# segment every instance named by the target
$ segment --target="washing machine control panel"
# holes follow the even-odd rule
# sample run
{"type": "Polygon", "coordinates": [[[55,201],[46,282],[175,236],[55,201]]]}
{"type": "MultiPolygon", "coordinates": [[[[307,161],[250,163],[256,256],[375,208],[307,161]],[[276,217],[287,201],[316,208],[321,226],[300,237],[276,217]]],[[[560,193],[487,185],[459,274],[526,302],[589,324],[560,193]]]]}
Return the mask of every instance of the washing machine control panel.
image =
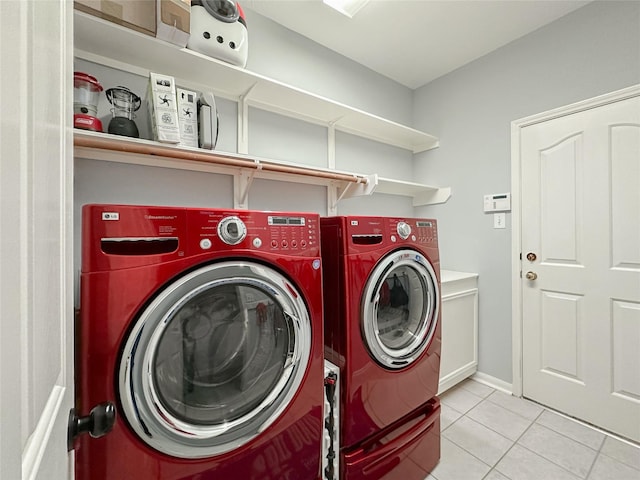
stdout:
{"type": "Polygon", "coordinates": [[[280,213],[245,211],[202,210],[198,211],[193,210],[190,214],[189,236],[197,235],[191,243],[197,252],[224,250],[231,247],[290,255],[315,256],[319,255],[320,236],[319,231],[319,215],[309,213],[280,213]]]}
{"type": "Polygon", "coordinates": [[[269,225],[268,230],[269,241],[267,247],[271,250],[292,253],[298,251],[302,251],[308,248],[319,248],[319,219],[313,216],[297,215],[269,215],[267,219],[269,225]]]}

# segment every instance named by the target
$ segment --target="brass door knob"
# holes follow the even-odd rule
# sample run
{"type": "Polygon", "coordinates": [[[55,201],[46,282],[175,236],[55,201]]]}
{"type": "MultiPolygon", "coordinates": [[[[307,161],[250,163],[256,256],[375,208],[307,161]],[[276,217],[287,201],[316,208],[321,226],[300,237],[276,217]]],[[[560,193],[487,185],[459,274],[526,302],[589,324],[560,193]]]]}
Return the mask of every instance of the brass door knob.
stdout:
{"type": "Polygon", "coordinates": [[[525,275],[528,280],[536,280],[537,278],[537,274],[534,272],[530,271],[525,274],[527,275],[525,275]]]}

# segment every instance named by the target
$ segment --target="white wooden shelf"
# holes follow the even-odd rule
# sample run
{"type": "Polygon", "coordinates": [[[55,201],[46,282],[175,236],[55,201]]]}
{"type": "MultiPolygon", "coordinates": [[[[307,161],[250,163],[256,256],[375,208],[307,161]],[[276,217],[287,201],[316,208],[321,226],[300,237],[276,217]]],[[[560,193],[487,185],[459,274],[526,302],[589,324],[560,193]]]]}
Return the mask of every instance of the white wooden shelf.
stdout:
{"type": "Polygon", "coordinates": [[[76,129],[74,133],[74,157],[104,161],[233,175],[235,179],[235,205],[239,208],[246,208],[246,198],[254,178],[261,178],[334,187],[339,190],[338,200],[357,196],[368,195],[376,192],[414,197],[414,205],[445,202],[450,194],[450,189],[380,178],[375,174],[368,175],[307,166],[237,154],[164,144],[148,140],[113,135],[76,129]]]}
{"type": "MultiPolygon", "coordinates": [[[[74,52],[76,57],[143,76],[155,72],[173,76],[178,84],[188,88],[212,91],[216,95],[239,102],[239,112],[252,106],[328,127],[329,132],[341,131],[405,149],[415,153],[438,147],[438,139],[425,133],[229,64],[78,11],[74,11],[74,52]]],[[[381,193],[413,197],[414,206],[446,202],[451,193],[450,189],[379,177],[375,174],[360,174],[306,166],[275,160],[258,158],[240,153],[228,153],[168,145],[146,140],[75,130],[75,157],[132,164],[228,174],[234,177],[234,206],[246,209],[248,193],[254,178],[260,178],[328,186],[328,213],[335,212],[338,202],[344,198],[381,193]]],[[[246,115],[242,114],[239,129],[238,152],[245,152],[246,136],[246,115]]],[[[329,150],[335,147],[330,143],[329,150]]]]}
{"type": "Polygon", "coordinates": [[[146,76],[150,71],[173,76],[178,84],[193,88],[212,90],[216,95],[244,102],[249,105],[334,128],[338,130],[398,147],[418,153],[438,146],[438,139],[434,136],[340,103],[192,51],[75,10],[74,25],[75,57],[146,76]]]}

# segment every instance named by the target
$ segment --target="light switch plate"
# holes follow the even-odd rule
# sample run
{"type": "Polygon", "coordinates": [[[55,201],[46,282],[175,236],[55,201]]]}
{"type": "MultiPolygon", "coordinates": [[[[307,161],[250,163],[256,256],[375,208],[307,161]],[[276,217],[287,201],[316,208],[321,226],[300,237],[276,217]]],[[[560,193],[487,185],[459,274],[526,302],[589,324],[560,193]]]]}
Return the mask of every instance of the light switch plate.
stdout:
{"type": "Polygon", "coordinates": [[[504,213],[494,213],[494,229],[502,229],[506,228],[506,214],[504,213]]]}

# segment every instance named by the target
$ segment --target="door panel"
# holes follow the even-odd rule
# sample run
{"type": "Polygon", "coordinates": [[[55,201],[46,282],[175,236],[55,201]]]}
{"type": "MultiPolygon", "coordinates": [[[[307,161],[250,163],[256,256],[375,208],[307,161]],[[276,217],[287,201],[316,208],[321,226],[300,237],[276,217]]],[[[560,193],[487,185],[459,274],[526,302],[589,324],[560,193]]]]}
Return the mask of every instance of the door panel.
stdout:
{"type": "Polygon", "coordinates": [[[541,403],[636,441],[640,440],[640,332],[640,97],[633,97],[528,126],[521,130],[522,236],[523,395],[541,403]],[[530,261],[525,257],[528,252],[536,253],[537,259],[530,261]]]}
{"type": "Polygon", "coordinates": [[[72,111],[72,3],[59,0],[46,2],[0,1],[0,55],[2,59],[0,105],[3,116],[0,137],[2,164],[0,168],[0,282],[2,293],[0,299],[0,406],[1,413],[0,460],[2,478],[47,479],[63,479],[71,476],[66,438],[68,417],[73,398],[73,312],[71,254],[72,131],[70,127],[72,111]]]}

